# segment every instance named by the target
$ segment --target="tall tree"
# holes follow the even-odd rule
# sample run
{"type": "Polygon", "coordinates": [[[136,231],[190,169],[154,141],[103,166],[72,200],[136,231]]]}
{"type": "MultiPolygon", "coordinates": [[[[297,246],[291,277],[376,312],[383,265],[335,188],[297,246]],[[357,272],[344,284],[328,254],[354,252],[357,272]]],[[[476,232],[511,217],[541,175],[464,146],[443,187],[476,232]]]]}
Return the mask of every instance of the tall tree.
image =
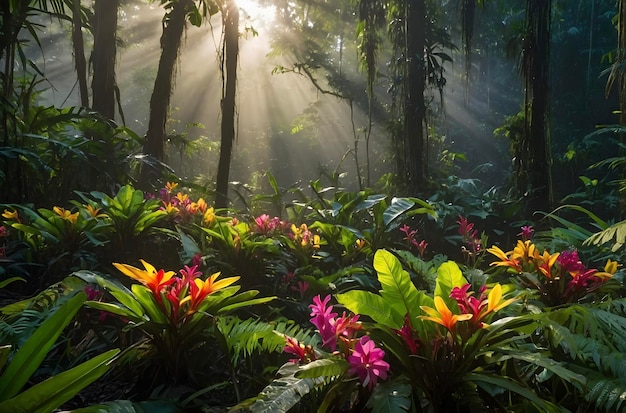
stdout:
{"type": "Polygon", "coordinates": [[[153,90],[150,101],[149,123],[144,143],[144,152],[159,161],[165,161],[166,124],[168,117],[175,67],[183,35],[187,15],[195,10],[194,0],[174,0],[169,2],[164,6],[169,10],[165,15],[163,21],[163,30],[160,41],[162,51],[159,62],[153,90]]]}
{"type": "Polygon", "coordinates": [[[236,134],[235,128],[236,108],[236,91],[237,69],[239,49],[239,35],[238,31],[239,21],[239,10],[235,0],[225,0],[222,12],[222,17],[224,36],[222,55],[222,65],[223,89],[221,105],[222,109],[221,134],[221,142],[216,183],[216,191],[215,204],[216,208],[226,208],[228,204],[228,189],[230,166],[233,145],[236,134]]]}
{"type": "Polygon", "coordinates": [[[76,69],[79,88],[80,100],[83,107],[89,107],[89,98],[87,80],[87,65],[84,52],[84,44],[82,32],[83,25],[81,1],[79,0],[72,0],[72,41],[74,53],[75,71],[76,69]]]}
{"type": "Polygon", "coordinates": [[[409,192],[416,194],[425,188],[426,182],[426,167],[427,159],[425,153],[424,125],[426,114],[426,109],[424,99],[424,94],[426,83],[425,58],[424,53],[426,42],[425,36],[426,16],[426,9],[424,0],[410,0],[405,2],[406,40],[404,48],[407,57],[406,84],[406,96],[404,106],[404,139],[407,157],[406,162],[408,175],[407,180],[409,192]]]}
{"type": "Polygon", "coordinates": [[[115,99],[116,81],[115,77],[116,47],[117,16],[120,0],[96,0],[94,4],[94,53],[92,54],[93,74],[92,83],[93,101],[92,108],[107,118],[114,119],[115,115],[115,99]]]}
{"type": "Polygon", "coordinates": [[[521,171],[519,171],[519,187],[524,188],[528,195],[526,208],[529,213],[537,211],[549,211],[553,205],[552,194],[551,157],[549,127],[549,71],[550,47],[551,0],[527,0],[526,13],[526,27],[522,51],[521,68],[524,79],[525,91],[525,121],[522,148],[521,171]]]}

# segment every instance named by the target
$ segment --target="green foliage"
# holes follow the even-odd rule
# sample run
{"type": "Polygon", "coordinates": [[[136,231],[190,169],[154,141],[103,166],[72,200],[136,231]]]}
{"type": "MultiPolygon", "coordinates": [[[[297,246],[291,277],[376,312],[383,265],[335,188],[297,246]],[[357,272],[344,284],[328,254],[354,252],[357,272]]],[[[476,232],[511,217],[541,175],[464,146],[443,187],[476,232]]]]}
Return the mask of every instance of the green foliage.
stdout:
{"type": "Polygon", "coordinates": [[[54,376],[23,391],[22,390],[43,360],[65,328],[72,320],[85,301],[87,296],[82,292],[77,294],[62,305],[39,326],[14,355],[0,376],[0,410],[4,411],[25,412],[48,412],[60,406],[74,396],[82,389],[103,375],[109,369],[111,361],[117,357],[119,350],[111,350],[98,356],[71,369],[54,376]]]}

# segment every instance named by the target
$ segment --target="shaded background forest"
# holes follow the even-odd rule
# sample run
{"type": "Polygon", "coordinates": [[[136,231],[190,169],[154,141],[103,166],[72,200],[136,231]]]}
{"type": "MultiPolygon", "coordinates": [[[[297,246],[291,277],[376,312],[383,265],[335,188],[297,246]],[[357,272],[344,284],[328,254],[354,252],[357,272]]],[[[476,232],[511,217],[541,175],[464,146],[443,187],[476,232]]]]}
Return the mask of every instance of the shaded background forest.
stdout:
{"type": "MultiPolygon", "coordinates": [[[[532,166],[533,154],[525,146],[534,139],[545,142],[552,174],[552,198],[529,206],[527,212],[552,209],[565,199],[588,202],[601,201],[602,212],[616,213],[616,187],[610,184],[615,177],[605,168],[587,169],[591,165],[619,152],[615,134],[593,134],[602,125],[619,124],[618,87],[608,87],[610,68],[618,63],[618,3],[611,0],[559,1],[425,1],[425,69],[419,107],[424,105],[422,142],[417,149],[420,173],[411,170],[416,157],[408,142],[414,141],[409,123],[415,118],[404,111],[412,77],[407,61],[410,8],[403,9],[402,2],[363,1],[246,1],[236,2],[239,9],[235,139],[229,180],[262,193],[268,170],[284,188],[321,177],[329,183],[352,189],[377,186],[388,190],[428,198],[460,183],[473,194],[494,194],[513,203],[530,196],[538,184],[518,177],[532,169],[544,182],[550,176],[545,165],[532,166]],[[524,61],[540,47],[533,47],[532,7],[548,10],[549,40],[543,69],[548,71],[547,83],[540,87],[549,100],[541,121],[545,136],[526,132],[529,88],[525,82],[524,61]]],[[[150,99],[160,82],[155,83],[160,58],[164,53],[161,39],[182,1],[121,1],[115,27],[115,86],[119,92],[113,118],[117,125],[126,125],[137,137],[124,156],[108,165],[144,161],[140,154],[153,155],[171,167],[170,173],[209,192],[215,189],[220,144],[224,82],[225,7],[230,3],[188,2],[202,19],[188,11],[173,73],[165,130],[165,154],[150,153],[141,137],[150,135],[150,99]]],[[[94,45],[98,1],[93,8],[85,2],[35,2],[25,21],[37,24],[35,39],[22,29],[18,49],[26,54],[13,74],[28,86],[14,92],[13,102],[31,98],[33,107],[79,108],[81,101],[75,67],[77,52],[72,37],[72,3],[82,7],[84,48],[89,73],[95,77],[95,59],[102,51],[94,45]]],[[[3,191],[6,202],[53,200],[49,195],[29,193],[25,170],[5,162],[3,191]],[[20,190],[8,190],[7,182],[23,179],[20,190]]],[[[5,147],[10,140],[11,126],[5,121],[5,147]]],[[[76,134],[95,139],[74,124],[76,134]]],[[[80,189],[77,181],[64,190],[80,189]]],[[[137,176],[137,167],[124,170],[137,176]]],[[[57,187],[59,199],[63,199],[63,188],[57,187]]],[[[37,134],[38,130],[19,132],[37,134]]]]}

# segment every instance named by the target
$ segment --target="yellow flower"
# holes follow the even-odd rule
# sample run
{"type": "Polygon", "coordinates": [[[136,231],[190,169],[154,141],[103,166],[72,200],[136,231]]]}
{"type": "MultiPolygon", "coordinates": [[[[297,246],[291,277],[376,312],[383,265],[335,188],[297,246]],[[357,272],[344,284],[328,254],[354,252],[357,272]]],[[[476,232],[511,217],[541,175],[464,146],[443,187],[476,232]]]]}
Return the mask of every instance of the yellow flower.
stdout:
{"type": "Polygon", "coordinates": [[[544,251],[542,256],[537,251],[535,254],[535,262],[537,267],[542,274],[548,278],[552,278],[552,269],[560,254],[559,253],[551,254],[547,251],[544,251]]]}
{"type": "Polygon", "coordinates": [[[182,203],[183,203],[188,199],[188,195],[180,192],[176,195],[176,198],[182,203]]]}
{"type": "Polygon", "coordinates": [[[607,259],[607,261],[604,267],[604,271],[595,273],[594,276],[599,277],[603,279],[608,279],[613,277],[619,266],[622,266],[616,261],[612,261],[611,259],[607,259]]]}
{"type": "Polygon", "coordinates": [[[168,193],[172,193],[174,189],[178,187],[178,183],[172,182],[167,182],[165,187],[168,193]]]}
{"type": "Polygon", "coordinates": [[[170,202],[165,207],[165,211],[169,214],[173,215],[178,213],[179,211],[180,210],[176,207],[170,202]]]}
{"type": "Polygon", "coordinates": [[[487,251],[501,260],[502,261],[494,261],[489,265],[496,266],[504,266],[513,268],[520,273],[522,269],[518,260],[509,257],[513,252],[506,253],[497,246],[492,247],[487,249],[487,251]]]}
{"type": "Polygon", "coordinates": [[[487,298],[488,302],[486,312],[485,310],[484,316],[492,312],[496,312],[512,303],[518,299],[513,298],[506,300],[502,300],[502,287],[498,282],[492,289],[489,293],[487,298]]]}
{"type": "Polygon", "coordinates": [[[532,244],[530,240],[523,241],[518,239],[516,246],[510,255],[511,259],[521,259],[522,261],[527,262],[535,258],[538,253],[534,244],[532,244]]]}
{"type": "Polygon", "coordinates": [[[77,222],[77,217],[78,219],[79,212],[77,212],[72,214],[71,211],[55,206],[54,208],[53,206],[53,211],[58,215],[65,220],[69,221],[74,224],[77,222]]]}
{"type": "Polygon", "coordinates": [[[367,243],[366,242],[365,240],[361,239],[357,239],[356,242],[356,247],[357,249],[361,249],[365,247],[367,243]]]}
{"type": "Polygon", "coordinates": [[[2,215],[2,217],[8,220],[15,220],[19,222],[20,222],[20,219],[17,210],[16,211],[12,211],[8,209],[5,209],[2,215]]]}
{"type": "Polygon", "coordinates": [[[85,207],[86,211],[87,210],[91,217],[96,218],[103,217],[107,217],[107,215],[103,213],[102,214],[100,213],[101,209],[102,208],[94,208],[92,205],[88,204],[83,206],[85,207]]]}
{"type": "Polygon", "coordinates": [[[122,273],[140,282],[149,288],[156,296],[160,298],[160,292],[163,287],[168,285],[175,281],[172,277],[174,276],[175,272],[173,271],[165,271],[161,269],[157,271],[155,267],[143,260],[140,260],[146,270],[142,270],[130,265],[117,263],[112,263],[122,273]]]}
{"type": "Polygon", "coordinates": [[[212,207],[206,210],[203,216],[203,222],[208,225],[210,225],[214,222],[215,218],[214,208],[212,207]]]}
{"type": "Polygon", "coordinates": [[[442,297],[436,296],[434,299],[435,309],[427,306],[419,306],[428,316],[421,316],[422,319],[429,320],[439,324],[447,328],[451,332],[452,332],[457,322],[471,319],[474,315],[470,314],[463,314],[459,315],[453,314],[447,306],[442,297]]]}

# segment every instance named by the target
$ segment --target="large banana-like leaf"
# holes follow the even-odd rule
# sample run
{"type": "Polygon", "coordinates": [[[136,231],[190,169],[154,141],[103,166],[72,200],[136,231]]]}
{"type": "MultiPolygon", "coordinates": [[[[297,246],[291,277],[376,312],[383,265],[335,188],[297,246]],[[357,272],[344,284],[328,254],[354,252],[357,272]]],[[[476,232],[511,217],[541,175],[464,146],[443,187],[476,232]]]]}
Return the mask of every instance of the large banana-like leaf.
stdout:
{"type": "Polygon", "coordinates": [[[49,378],[43,382],[39,383],[10,399],[0,403],[0,412],[25,413],[47,413],[52,411],[68,401],[84,388],[99,378],[108,371],[111,362],[119,353],[120,349],[114,349],[97,356],[71,369],[49,378]]]}
{"type": "Polygon", "coordinates": [[[395,329],[400,329],[404,322],[404,318],[403,314],[398,313],[396,309],[392,308],[386,300],[381,296],[367,291],[359,290],[352,290],[335,296],[338,302],[345,306],[349,310],[354,313],[364,315],[369,317],[377,323],[395,329]]]}
{"type": "Polygon", "coordinates": [[[454,287],[460,287],[468,283],[463,275],[458,265],[453,261],[447,261],[440,266],[437,272],[438,276],[437,277],[434,295],[442,297],[448,305],[453,301],[450,297],[450,293],[454,287]]]}
{"type": "Polygon", "coordinates": [[[384,250],[378,250],[375,254],[373,263],[374,267],[378,274],[378,279],[382,287],[381,295],[389,306],[398,313],[403,316],[408,313],[412,319],[417,319],[420,313],[420,306],[425,304],[420,297],[420,293],[412,282],[408,273],[402,269],[400,261],[391,252],[384,250]]]}
{"type": "Polygon", "coordinates": [[[83,291],[73,297],[57,310],[54,314],[44,321],[41,325],[18,351],[0,378],[0,401],[5,401],[15,396],[22,388],[37,369],[64,329],[71,321],[76,313],[82,306],[86,299],[86,295],[83,291]]]}

